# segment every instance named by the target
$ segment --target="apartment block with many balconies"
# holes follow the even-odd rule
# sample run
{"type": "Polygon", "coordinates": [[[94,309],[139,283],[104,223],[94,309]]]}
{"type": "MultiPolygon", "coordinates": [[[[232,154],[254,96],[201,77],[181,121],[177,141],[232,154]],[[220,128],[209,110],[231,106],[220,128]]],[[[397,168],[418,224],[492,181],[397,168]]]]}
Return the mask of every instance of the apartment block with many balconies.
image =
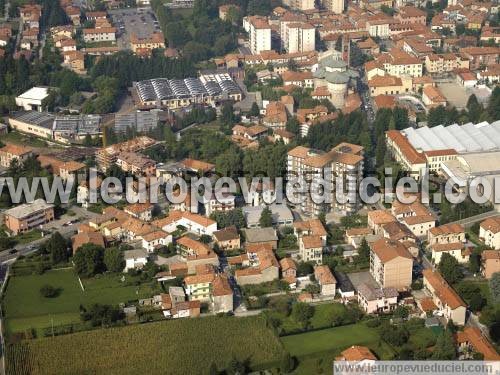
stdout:
{"type": "Polygon", "coordinates": [[[355,212],[359,207],[360,203],[354,188],[354,183],[359,183],[363,172],[363,147],[358,145],[342,143],[327,152],[316,150],[301,146],[296,147],[288,152],[287,161],[287,175],[289,180],[296,178],[305,180],[304,189],[297,193],[300,200],[300,208],[305,215],[316,216],[323,212],[327,212],[335,209],[347,214],[355,212]],[[331,188],[329,200],[321,203],[315,202],[312,197],[313,192],[323,196],[325,183],[329,184],[331,188]],[[336,199],[336,190],[343,193],[341,199],[336,199]],[[342,180],[342,186],[336,184],[342,180]]]}

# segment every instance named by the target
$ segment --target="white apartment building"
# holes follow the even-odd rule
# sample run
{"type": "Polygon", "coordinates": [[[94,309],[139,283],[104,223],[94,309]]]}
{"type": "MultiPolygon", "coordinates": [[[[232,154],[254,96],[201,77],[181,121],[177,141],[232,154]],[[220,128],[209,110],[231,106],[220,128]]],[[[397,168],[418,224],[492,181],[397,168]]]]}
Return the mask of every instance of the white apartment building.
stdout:
{"type": "Polygon", "coordinates": [[[249,33],[250,47],[252,54],[258,54],[263,51],[271,50],[271,28],[266,18],[259,16],[253,16],[247,17],[243,20],[243,26],[248,33],[249,33]]]}
{"type": "Polygon", "coordinates": [[[284,47],[288,53],[305,52],[315,51],[315,28],[311,24],[305,23],[286,23],[284,26],[285,30],[283,44],[284,47]]]}

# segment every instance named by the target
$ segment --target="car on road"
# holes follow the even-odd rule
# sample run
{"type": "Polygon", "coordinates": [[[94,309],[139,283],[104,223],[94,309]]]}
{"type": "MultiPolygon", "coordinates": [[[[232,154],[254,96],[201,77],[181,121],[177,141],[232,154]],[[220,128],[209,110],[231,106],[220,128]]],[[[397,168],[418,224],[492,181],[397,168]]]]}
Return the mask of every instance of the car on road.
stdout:
{"type": "Polygon", "coordinates": [[[9,254],[15,254],[19,251],[16,249],[11,249],[10,251],[9,249],[9,254]]]}

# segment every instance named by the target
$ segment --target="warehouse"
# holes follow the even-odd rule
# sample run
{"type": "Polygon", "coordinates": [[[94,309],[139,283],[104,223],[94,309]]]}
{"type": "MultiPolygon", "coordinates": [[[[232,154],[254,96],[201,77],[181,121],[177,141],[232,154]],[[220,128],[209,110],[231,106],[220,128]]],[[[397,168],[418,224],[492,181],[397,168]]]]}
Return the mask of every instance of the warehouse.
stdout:
{"type": "Polygon", "coordinates": [[[139,101],[138,106],[145,108],[165,107],[171,109],[183,108],[195,104],[204,104],[214,106],[218,101],[226,99],[231,99],[235,101],[240,101],[243,97],[241,91],[237,84],[232,80],[229,74],[224,73],[222,74],[214,74],[202,75],[198,78],[175,79],[171,80],[161,78],[142,81],[133,83],[139,101]]]}
{"type": "Polygon", "coordinates": [[[500,121],[496,121],[492,123],[482,122],[477,124],[469,123],[462,125],[455,124],[447,126],[440,125],[432,128],[424,127],[416,129],[410,128],[402,130],[402,134],[406,136],[410,144],[418,151],[432,151],[448,149],[454,149],[459,154],[476,152],[495,151],[500,150],[500,121]]]}

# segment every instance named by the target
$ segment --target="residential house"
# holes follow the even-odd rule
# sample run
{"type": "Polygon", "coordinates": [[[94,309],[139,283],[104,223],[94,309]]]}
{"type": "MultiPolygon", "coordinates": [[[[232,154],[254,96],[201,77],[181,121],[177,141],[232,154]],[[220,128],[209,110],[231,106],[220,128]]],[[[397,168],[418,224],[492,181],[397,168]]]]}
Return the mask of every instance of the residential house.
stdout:
{"type": "Polygon", "coordinates": [[[33,156],[33,152],[30,148],[23,146],[11,144],[8,144],[1,148],[0,149],[0,165],[5,168],[9,168],[13,160],[16,160],[19,165],[21,165],[29,158],[33,156]]]}
{"type": "Polygon", "coordinates": [[[487,219],[481,222],[479,232],[479,237],[485,244],[485,245],[490,247],[496,250],[500,250],[500,216],[496,216],[487,219]]]}
{"type": "Polygon", "coordinates": [[[85,244],[93,244],[98,246],[105,247],[105,241],[104,237],[101,233],[89,231],[90,232],[82,232],[78,233],[71,238],[72,244],[73,256],[79,248],[85,244]]]}
{"type": "Polygon", "coordinates": [[[492,275],[497,272],[500,272],[500,251],[496,250],[484,250],[481,254],[481,267],[482,275],[487,279],[491,279],[492,275]]]}
{"type": "Polygon", "coordinates": [[[302,88],[313,88],[314,84],[314,80],[311,72],[304,72],[290,71],[290,70],[282,73],[281,77],[285,86],[290,85],[296,86],[302,88]]]}
{"type": "Polygon", "coordinates": [[[141,249],[136,249],[132,250],[128,250],[124,251],[125,267],[124,272],[127,272],[132,269],[139,269],[143,268],[146,264],[148,260],[148,256],[145,250],[141,249]]]}
{"type": "Polygon", "coordinates": [[[292,289],[292,285],[296,287],[297,278],[296,280],[297,272],[297,266],[296,264],[291,257],[285,257],[280,260],[281,273],[282,279],[286,281],[290,286],[292,289]]]}
{"type": "Polygon", "coordinates": [[[217,224],[215,221],[200,215],[186,211],[171,211],[167,217],[165,218],[153,221],[153,225],[157,226],[170,233],[174,232],[179,225],[188,231],[200,236],[205,234],[212,236],[215,231],[217,231],[217,224]]]}
{"type": "Polygon", "coordinates": [[[462,331],[458,331],[455,336],[456,342],[458,345],[459,359],[476,359],[471,355],[474,353],[478,353],[482,354],[482,359],[485,361],[496,361],[500,360],[500,356],[494,347],[482,333],[478,327],[472,326],[466,328],[462,331]]]}
{"type": "Polygon", "coordinates": [[[279,278],[279,264],[270,245],[258,245],[247,248],[247,254],[250,261],[250,267],[236,270],[235,273],[235,279],[239,285],[258,284],[275,280],[279,278]]]}
{"type": "Polygon", "coordinates": [[[116,28],[112,27],[103,27],[101,28],[91,28],[83,29],[83,38],[86,43],[105,42],[116,42],[116,28]]]}
{"type": "Polygon", "coordinates": [[[142,246],[148,253],[152,253],[155,249],[166,246],[172,242],[172,235],[162,230],[153,230],[152,232],[142,235],[142,246]]]}
{"type": "Polygon", "coordinates": [[[165,40],[164,36],[162,32],[154,32],[147,37],[143,38],[139,38],[135,33],[131,34],[130,38],[130,42],[131,48],[134,53],[138,53],[143,51],[147,51],[151,52],[154,49],[165,48],[165,40]]]}
{"type": "Polygon", "coordinates": [[[446,106],[447,105],[447,101],[443,94],[442,93],[437,87],[431,86],[427,86],[423,88],[422,97],[422,102],[428,107],[446,106]]]}
{"type": "Polygon", "coordinates": [[[314,268],[314,276],[320,287],[320,291],[321,295],[326,296],[335,296],[336,292],[336,280],[330,269],[327,265],[319,265],[314,268]]]}
{"type": "Polygon", "coordinates": [[[298,239],[299,247],[299,255],[302,261],[310,261],[319,264],[322,262],[322,257],[323,249],[326,245],[326,241],[327,233],[323,225],[319,219],[312,219],[305,221],[298,221],[293,223],[294,233],[298,239]]]}
{"type": "Polygon", "coordinates": [[[151,221],[152,219],[152,215],[154,207],[154,205],[150,203],[136,203],[128,205],[124,209],[124,211],[128,214],[134,217],[144,221],[151,221]]]}
{"type": "Polygon", "coordinates": [[[233,225],[220,230],[213,233],[213,235],[215,242],[221,250],[225,251],[230,250],[235,250],[241,248],[240,236],[236,227],[233,225]]]}
{"type": "Polygon", "coordinates": [[[285,104],[280,101],[273,101],[266,105],[266,114],[262,120],[264,125],[271,128],[285,128],[288,117],[286,108],[285,104]]]}
{"type": "Polygon", "coordinates": [[[420,238],[427,238],[429,230],[435,227],[436,218],[431,211],[416,199],[413,203],[407,204],[403,203],[396,199],[392,204],[391,212],[397,219],[408,227],[414,235],[420,238]]]}
{"type": "Polygon", "coordinates": [[[357,289],[359,306],[368,314],[383,313],[388,313],[392,311],[397,307],[398,291],[392,287],[375,288],[367,284],[364,283],[359,285],[357,289]]]}
{"type": "Polygon", "coordinates": [[[390,223],[398,221],[393,215],[392,215],[390,211],[386,210],[374,210],[368,212],[367,217],[367,223],[370,229],[376,234],[383,234],[383,226],[390,223]]]}
{"type": "Polygon", "coordinates": [[[423,269],[423,283],[425,290],[429,292],[434,302],[447,320],[452,320],[454,324],[462,326],[465,325],[466,313],[467,308],[465,303],[455,291],[444,279],[439,272],[431,269],[423,269]]]}
{"type": "Polygon", "coordinates": [[[205,274],[198,274],[185,277],[184,282],[183,282],[187,297],[191,301],[195,300],[205,302],[210,300],[212,284],[215,275],[212,273],[207,273],[205,274]]]}
{"type": "Polygon", "coordinates": [[[216,275],[212,283],[212,301],[213,311],[215,314],[219,313],[223,313],[232,312],[234,307],[234,302],[233,298],[234,294],[229,282],[227,276],[223,275],[216,275]]]}
{"type": "Polygon", "coordinates": [[[273,249],[277,249],[278,238],[275,228],[269,227],[267,228],[254,228],[244,229],[245,241],[245,246],[250,246],[248,245],[254,246],[265,245],[263,246],[269,245],[273,249]]]}

